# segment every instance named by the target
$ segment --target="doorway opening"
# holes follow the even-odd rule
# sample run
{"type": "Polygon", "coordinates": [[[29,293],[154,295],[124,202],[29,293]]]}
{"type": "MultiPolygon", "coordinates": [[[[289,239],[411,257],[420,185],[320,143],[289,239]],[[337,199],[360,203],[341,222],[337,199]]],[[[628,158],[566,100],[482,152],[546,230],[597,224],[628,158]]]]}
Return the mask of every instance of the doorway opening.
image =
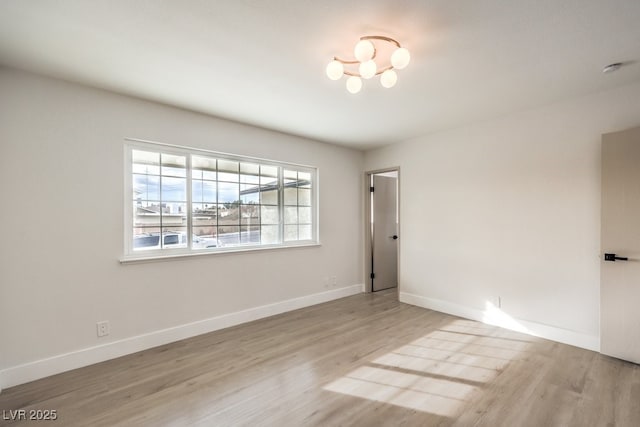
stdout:
{"type": "Polygon", "coordinates": [[[399,168],[392,168],[383,170],[366,172],[365,177],[365,227],[365,274],[366,292],[375,292],[398,287],[399,231],[399,168]]]}

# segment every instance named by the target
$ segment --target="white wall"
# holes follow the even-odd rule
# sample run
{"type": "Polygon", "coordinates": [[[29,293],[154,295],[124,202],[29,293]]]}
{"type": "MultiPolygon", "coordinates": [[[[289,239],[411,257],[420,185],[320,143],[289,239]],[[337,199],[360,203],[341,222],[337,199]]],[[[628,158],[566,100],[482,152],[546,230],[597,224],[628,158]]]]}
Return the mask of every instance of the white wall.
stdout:
{"type": "Polygon", "coordinates": [[[601,134],[640,125],[640,83],[543,108],[515,114],[500,119],[429,135],[365,153],[365,169],[371,170],[400,165],[401,228],[400,239],[400,288],[403,301],[473,318],[486,319],[486,302],[501,296],[503,314],[514,319],[511,326],[544,336],[588,348],[597,349],[599,344],[600,160],[601,134]]]}
{"type": "Polygon", "coordinates": [[[77,366],[253,318],[360,291],[362,282],[362,185],[363,153],[190,112],[0,67],[0,184],[2,189],[0,279],[0,387],[5,387],[77,366]],[[320,247],[288,249],[209,256],[151,263],[120,265],[119,260],[123,253],[123,149],[125,136],[316,166],[320,176],[320,247]],[[100,320],[110,320],[111,336],[97,339],[95,323],[100,320]],[[336,275],[339,289],[326,291],[322,278],[336,275]]]}

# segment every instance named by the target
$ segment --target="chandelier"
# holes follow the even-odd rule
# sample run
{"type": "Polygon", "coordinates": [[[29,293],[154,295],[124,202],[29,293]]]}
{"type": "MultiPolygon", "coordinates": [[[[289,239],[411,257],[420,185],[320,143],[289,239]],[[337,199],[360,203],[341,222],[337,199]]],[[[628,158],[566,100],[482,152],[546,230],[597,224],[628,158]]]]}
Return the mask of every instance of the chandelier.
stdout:
{"type": "Polygon", "coordinates": [[[400,45],[398,41],[388,37],[375,35],[361,37],[354,49],[354,60],[342,59],[334,56],[333,60],[326,66],[326,73],[330,80],[339,80],[344,75],[348,76],[346,83],[347,90],[353,94],[360,92],[363,85],[362,79],[370,79],[380,74],[380,82],[383,87],[390,88],[397,83],[397,75],[396,71],[404,68],[410,63],[410,54],[408,50],[400,45]],[[379,58],[381,52],[385,53],[385,57],[379,58]]]}

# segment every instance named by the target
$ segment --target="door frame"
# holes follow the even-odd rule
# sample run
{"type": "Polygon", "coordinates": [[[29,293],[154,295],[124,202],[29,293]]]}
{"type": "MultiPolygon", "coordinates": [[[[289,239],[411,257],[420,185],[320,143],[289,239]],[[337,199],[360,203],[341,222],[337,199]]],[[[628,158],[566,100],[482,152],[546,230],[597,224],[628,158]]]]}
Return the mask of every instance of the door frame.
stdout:
{"type": "Polygon", "coordinates": [[[372,283],[370,278],[372,271],[372,266],[373,248],[371,236],[372,232],[371,225],[371,192],[370,190],[371,176],[376,174],[397,171],[397,195],[398,227],[397,231],[400,238],[397,247],[397,292],[400,293],[401,279],[401,272],[400,263],[401,247],[400,242],[402,238],[401,221],[401,212],[400,208],[401,202],[401,172],[399,166],[385,168],[366,171],[364,173],[364,235],[365,239],[364,244],[364,293],[372,293],[372,283]]]}

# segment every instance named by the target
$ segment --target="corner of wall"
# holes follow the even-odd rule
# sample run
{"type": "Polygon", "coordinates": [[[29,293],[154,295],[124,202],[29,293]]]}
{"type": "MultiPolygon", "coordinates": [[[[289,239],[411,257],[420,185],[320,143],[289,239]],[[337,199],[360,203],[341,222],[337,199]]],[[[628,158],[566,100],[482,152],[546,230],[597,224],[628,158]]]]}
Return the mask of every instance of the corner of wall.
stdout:
{"type": "Polygon", "coordinates": [[[599,336],[591,335],[547,325],[515,318],[508,318],[508,321],[504,321],[505,317],[501,316],[495,316],[488,312],[474,308],[464,306],[447,301],[439,300],[409,293],[400,292],[399,299],[401,302],[464,318],[534,336],[598,352],[600,351],[600,341],[599,336]]]}

